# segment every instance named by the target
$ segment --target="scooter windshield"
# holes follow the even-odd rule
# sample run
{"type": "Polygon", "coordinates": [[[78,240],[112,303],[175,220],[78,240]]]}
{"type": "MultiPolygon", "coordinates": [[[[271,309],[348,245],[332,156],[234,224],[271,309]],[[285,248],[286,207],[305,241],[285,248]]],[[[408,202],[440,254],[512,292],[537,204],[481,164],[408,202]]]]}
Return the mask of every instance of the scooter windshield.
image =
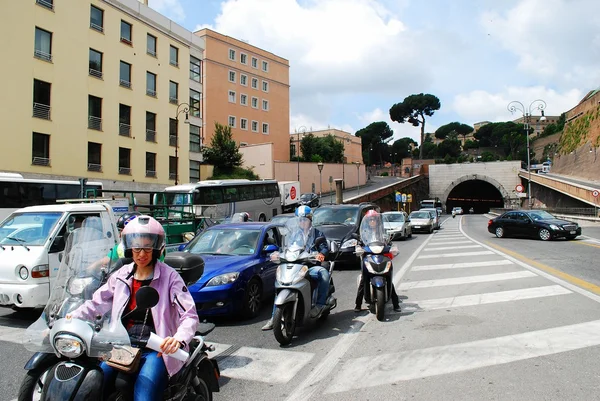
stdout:
{"type": "Polygon", "coordinates": [[[281,256],[285,261],[295,261],[299,259],[307,258],[309,255],[306,245],[308,240],[308,236],[311,230],[311,220],[305,217],[295,217],[287,220],[285,226],[285,235],[283,239],[283,250],[281,256]]]}
{"type": "Polygon", "coordinates": [[[362,219],[360,227],[360,237],[363,244],[371,248],[379,246],[383,248],[383,247],[387,242],[386,236],[381,215],[376,215],[374,216],[366,216],[362,219]]]}
{"type": "Polygon", "coordinates": [[[101,263],[108,260],[107,256],[110,250],[117,245],[111,228],[113,223],[107,217],[93,227],[84,226],[76,229],[68,236],[58,272],[52,286],[49,300],[40,318],[26,329],[24,347],[32,352],[58,353],[57,343],[63,335],[67,335],[77,339],[89,357],[95,357],[106,355],[114,345],[129,345],[129,337],[119,318],[111,316],[111,299],[100,302],[92,302],[93,295],[106,281],[108,277],[118,266],[118,258],[115,262],[101,263]]]}

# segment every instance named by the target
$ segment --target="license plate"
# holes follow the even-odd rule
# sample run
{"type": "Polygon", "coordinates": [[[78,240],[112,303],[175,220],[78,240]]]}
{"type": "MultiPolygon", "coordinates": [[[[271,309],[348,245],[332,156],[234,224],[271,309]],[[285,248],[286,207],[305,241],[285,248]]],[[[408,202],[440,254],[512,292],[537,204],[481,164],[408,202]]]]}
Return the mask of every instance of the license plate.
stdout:
{"type": "Polygon", "coordinates": [[[415,230],[416,229],[422,228],[419,226],[414,226],[415,230]]]}
{"type": "Polygon", "coordinates": [[[570,231],[570,234],[576,234],[576,231],[570,231]]]}

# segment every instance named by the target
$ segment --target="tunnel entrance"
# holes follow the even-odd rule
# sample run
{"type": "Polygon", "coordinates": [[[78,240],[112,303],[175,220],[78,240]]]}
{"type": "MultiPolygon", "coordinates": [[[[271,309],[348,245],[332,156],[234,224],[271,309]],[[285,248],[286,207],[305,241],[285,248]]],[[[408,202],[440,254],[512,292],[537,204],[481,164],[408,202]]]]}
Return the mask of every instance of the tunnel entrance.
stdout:
{"type": "Polygon", "coordinates": [[[473,208],[473,212],[478,214],[487,213],[493,208],[504,208],[504,201],[502,195],[498,188],[488,182],[482,180],[475,179],[464,181],[455,186],[450,192],[446,200],[446,209],[449,214],[454,207],[461,207],[464,214],[468,214],[470,209],[473,208]]]}

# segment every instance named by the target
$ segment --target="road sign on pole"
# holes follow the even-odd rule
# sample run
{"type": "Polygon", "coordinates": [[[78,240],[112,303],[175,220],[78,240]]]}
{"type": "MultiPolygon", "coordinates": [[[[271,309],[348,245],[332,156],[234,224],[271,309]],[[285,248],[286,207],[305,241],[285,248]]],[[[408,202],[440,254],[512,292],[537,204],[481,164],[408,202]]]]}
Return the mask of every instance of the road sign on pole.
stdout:
{"type": "Polygon", "coordinates": [[[592,193],[593,197],[597,198],[599,195],[600,194],[598,190],[594,190],[592,193]]]}
{"type": "Polygon", "coordinates": [[[525,190],[524,189],[523,185],[519,184],[517,186],[516,184],[515,190],[520,193],[521,193],[525,190]]]}

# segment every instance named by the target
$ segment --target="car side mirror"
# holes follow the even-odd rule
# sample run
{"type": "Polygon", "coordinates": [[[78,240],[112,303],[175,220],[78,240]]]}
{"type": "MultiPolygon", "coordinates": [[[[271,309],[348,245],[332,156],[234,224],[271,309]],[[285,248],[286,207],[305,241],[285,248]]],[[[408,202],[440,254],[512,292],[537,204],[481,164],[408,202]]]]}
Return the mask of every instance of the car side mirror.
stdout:
{"type": "Polygon", "coordinates": [[[271,244],[264,246],[263,251],[268,253],[277,251],[278,249],[279,248],[275,245],[271,244]]]}
{"type": "Polygon", "coordinates": [[[336,242],[332,240],[330,243],[330,247],[329,245],[330,251],[332,253],[337,253],[339,247],[338,246],[337,242],[336,242]]]}
{"type": "Polygon", "coordinates": [[[57,236],[51,245],[49,249],[49,253],[54,253],[63,251],[65,247],[65,240],[63,236],[57,236]]]}

